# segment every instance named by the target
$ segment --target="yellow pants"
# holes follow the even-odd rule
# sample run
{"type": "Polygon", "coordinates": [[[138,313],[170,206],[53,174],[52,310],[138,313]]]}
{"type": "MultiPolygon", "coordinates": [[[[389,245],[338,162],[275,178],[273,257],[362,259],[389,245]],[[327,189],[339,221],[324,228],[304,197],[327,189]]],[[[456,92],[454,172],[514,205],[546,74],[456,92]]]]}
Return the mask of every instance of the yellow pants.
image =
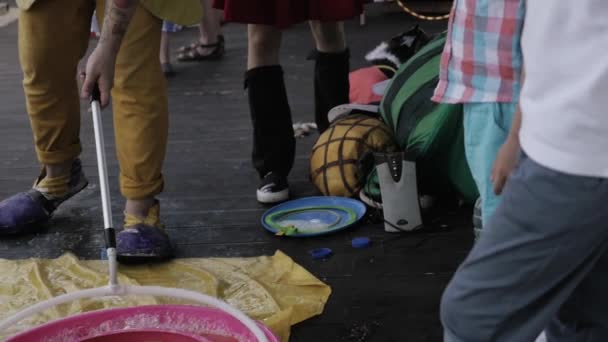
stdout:
{"type": "MultiPolygon", "coordinates": [[[[19,20],[19,56],[24,75],[23,84],[39,162],[46,164],[58,164],[75,158],[82,152],[79,137],[80,125],[80,112],[79,91],[76,79],[78,62],[85,55],[89,42],[91,18],[95,9],[95,2],[91,0],[39,0],[29,9],[21,12],[19,20]]],[[[163,187],[162,166],[164,160],[168,133],[168,104],[165,78],[162,73],[159,61],[159,52],[162,21],[139,5],[124,38],[117,60],[114,86],[112,96],[117,154],[120,165],[120,184],[122,194],[129,199],[140,199],[161,193],[163,187]]],[[[104,0],[97,0],[97,12],[99,23],[103,22],[104,0]]]]}

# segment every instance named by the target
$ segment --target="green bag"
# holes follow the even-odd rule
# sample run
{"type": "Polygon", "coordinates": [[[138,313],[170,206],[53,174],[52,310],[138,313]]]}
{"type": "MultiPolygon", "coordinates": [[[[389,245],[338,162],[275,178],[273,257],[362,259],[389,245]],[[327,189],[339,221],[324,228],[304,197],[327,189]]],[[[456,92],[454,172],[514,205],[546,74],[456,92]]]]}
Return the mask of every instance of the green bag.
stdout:
{"type": "MultiPolygon", "coordinates": [[[[438,81],[439,67],[441,56],[446,39],[445,33],[437,36],[400,67],[388,87],[380,105],[380,115],[393,132],[400,147],[416,160],[419,188],[424,194],[441,194],[457,191],[465,201],[473,203],[479,195],[467,163],[464,151],[464,142],[461,105],[434,103],[431,98],[438,81]]],[[[369,174],[364,190],[365,195],[376,201],[381,202],[379,186],[375,168],[369,174]]]]}

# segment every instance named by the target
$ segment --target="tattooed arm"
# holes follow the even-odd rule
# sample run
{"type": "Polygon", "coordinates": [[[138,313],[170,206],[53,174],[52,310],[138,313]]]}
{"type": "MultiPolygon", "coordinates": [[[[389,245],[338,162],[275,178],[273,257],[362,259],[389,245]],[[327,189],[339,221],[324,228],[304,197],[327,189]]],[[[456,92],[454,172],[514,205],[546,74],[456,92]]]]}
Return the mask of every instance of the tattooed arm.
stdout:
{"type": "Polygon", "coordinates": [[[80,76],[84,79],[81,94],[83,98],[89,98],[96,82],[99,87],[101,94],[101,104],[103,108],[109,103],[110,95],[110,91],[113,85],[114,73],[116,59],[123,38],[127,30],[128,25],[134,13],[139,0],[107,0],[105,6],[105,12],[101,35],[98,44],[88,59],[86,67],[86,73],[80,76]]]}
{"type": "Polygon", "coordinates": [[[129,23],[135,11],[137,4],[137,0],[108,0],[105,7],[106,7],[99,44],[102,45],[107,45],[116,55],[123,37],[126,32],[129,23]]]}

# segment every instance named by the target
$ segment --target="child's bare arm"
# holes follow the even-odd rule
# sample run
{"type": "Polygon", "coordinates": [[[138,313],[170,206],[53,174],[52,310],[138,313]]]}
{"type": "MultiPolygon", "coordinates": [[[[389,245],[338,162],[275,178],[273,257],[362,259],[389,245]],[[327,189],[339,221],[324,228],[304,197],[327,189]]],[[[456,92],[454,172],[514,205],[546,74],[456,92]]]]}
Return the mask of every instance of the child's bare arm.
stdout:
{"type": "MultiPolygon", "coordinates": [[[[494,162],[491,177],[494,187],[494,191],[498,196],[502,191],[510,174],[516,165],[520,151],[519,137],[519,133],[521,125],[522,115],[520,106],[518,103],[507,139],[500,149],[494,162]]],[[[523,85],[525,74],[522,70],[522,74],[520,80],[520,85],[523,85]]]]}

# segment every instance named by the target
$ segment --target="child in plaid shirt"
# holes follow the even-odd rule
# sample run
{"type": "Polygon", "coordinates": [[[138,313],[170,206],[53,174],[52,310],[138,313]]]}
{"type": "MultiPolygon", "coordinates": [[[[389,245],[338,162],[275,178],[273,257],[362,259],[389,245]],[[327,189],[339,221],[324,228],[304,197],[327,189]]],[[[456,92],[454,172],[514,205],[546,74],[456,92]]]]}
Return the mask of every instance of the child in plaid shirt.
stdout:
{"type": "MultiPolygon", "coordinates": [[[[495,162],[509,177],[498,207],[487,224],[485,230],[455,274],[443,293],[440,309],[445,342],[521,342],[532,341],[544,330],[548,342],[608,342],[608,297],[604,294],[608,286],[608,154],[605,149],[608,145],[608,65],[605,53],[608,49],[608,2],[599,0],[558,1],[550,0],[526,1],[521,47],[525,68],[525,80],[522,72],[518,106],[509,135],[495,162]]],[[[470,24],[479,18],[471,15],[466,22],[470,24]]],[[[495,182],[495,187],[502,188],[502,182],[495,182]]],[[[498,46],[507,48],[508,40],[498,46]]],[[[495,0],[492,5],[504,2],[495,0]]],[[[467,0],[466,5],[476,2],[467,0]]]]}
{"type": "MultiPolygon", "coordinates": [[[[517,105],[519,92],[522,61],[520,46],[520,39],[525,6],[523,0],[455,0],[449,24],[447,40],[442,58],[438,85],[433,96],[434,101],[446,103],[462,103],[464,108],[465,151],[468,163],[480,193],[483,225],[492,214],[500,201],[494,186],[504,182],[505,175],[499,175],[492,183],[491,176],[493,163],[501,146],[506,140],[517,105]]],[[[476,230],[476,237],[480,233],[476,230]]]]}

